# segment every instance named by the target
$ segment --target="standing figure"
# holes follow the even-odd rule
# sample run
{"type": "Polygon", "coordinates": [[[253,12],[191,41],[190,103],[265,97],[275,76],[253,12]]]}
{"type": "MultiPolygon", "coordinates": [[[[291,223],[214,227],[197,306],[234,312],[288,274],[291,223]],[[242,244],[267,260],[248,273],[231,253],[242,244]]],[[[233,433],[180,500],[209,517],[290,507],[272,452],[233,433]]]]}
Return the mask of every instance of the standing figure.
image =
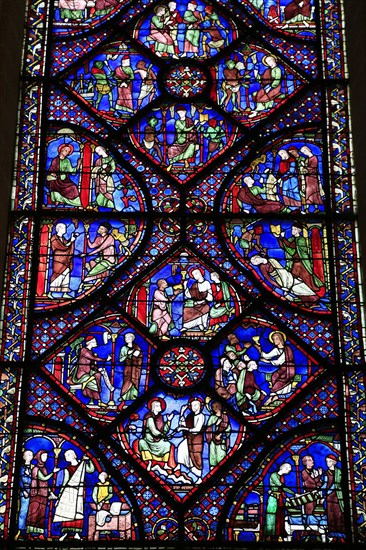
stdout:
{"type": "Polygon", "coordinates": [[[186,28],[184,42],[184,56],[188,53],[194,54],[192,56],[197,56],[199,51],[200,35],[200,26],[203,20],[202,14],[196,9],[198,4],[197,4],[196,0],[191,0],[188,2],[187,9],[183,16],[183,20],[186,25],[186,28]]]}
{"type": "Polygon", "coordinates": [[[115,240],[111,233],[112,227],[109,222],[104,222],[99,225],[96,238],[93,243],[90,241],[90,237],[87,238],[87,245],[91,250],[87,255],[99,256],[94,260],[92,260],[86,264],[87,271],[83,283],[91,284],[97,280],[106,278],[115,266],[117,261],[115,246],[115,240]]]}
{"type": "Polygon", "coordinates": [[[203,452],[205,416],[202,412],[204,404],[201,398],[192,397],[189,401],[188,405],[183,406],[180,413],[179,428],[184,433],[184,439],[179,445],[177,449],[177,467],[182,464],[192,472],[197,479],[194,483],[198,484],[202,482],[202,477],[203,461],[202,454],[203,452]],[[185,412],[188,408],[190,412],[185,417],[185,412]]]}
{"type": "Polygon", "coordinates": [[[336,466],[338,460],[336,456],[331,454],[326,457],[326,462],[327,468],[324,473],[325,477],[325,481],[322,486],[325,490],[325,502],[328,527],[328,533],[343,534],[345,533],[344,502],[342,490],[342,473],[340,468],[336,466]]]}
{"type": "Polygon", "coordinates": [[[167,416],[166,422],[162,414],[166,408],[166,404],[164,400],[160,398],[152,398],[147,405],[149,412],[145,415],[143,423],[143,431],[142,436],[138,443],[138,449],[141,455],[143,461],[147,462],[147,470],[151,471],[153,462],[162,462],[165,470],[172,469],[175,465],[174,461],[173,446],[167,439],[167,435],[170,429],[173,413],[167,416]]]}
{"type": "Polygon", "coordinates": [[[278,174],[280,185],[280,190],[283,201],[286,206],[299,207],[301,206],[301,200],[299,188],[299,181],[295,153],[296,148],[292,148],[292,152],[290,155],[290,150],[282,149],[278,151],[280,159],[278,174]]]}
{"type": "Polygon", "coordinates": [[[167,281],[164,279],[159,279],[157,282],[157,288],[154,292],[153,297],[152,310],[151,319],[152,323],[149,329],[151,333],[155,333],[159,336],[164,338],[168,337],[169,328],[172,322],[171,309],[171,301],[166,292],[168,285],[167,281]]]}
{"type": "Polygon", "coordinates": [[[190,117],[187,117],[187,110],[185,106],[178,105],[176,108],[178,118],[175,122],[175,140],[173,144],[168,147],[168,153],[169,165],[167,169],[169,171],[176,162],[184,161],[184,167],[189,169],[190,161],[194,161],[195,154],[198,147],[198,139],[196,127],[199,121],[194,122],[190,117]]]}
{"type": "Polygon", "coordinates": [[[233,112],[238,112],[242,110],[241,105],[241,88],[243,81],[240,70],[237,65],[239,65],[232,59],[230,59],[225,62],[225,68],[223,72],[223,78],[222,87],[223,95],[221,101],[224,108],[228,108],[228,105],[231,99],[232,104],[232,108],[233,112]]]}
{"type": "Polygon", "coordinates": [[[288,150],[284,149],[279,150],[278,153],[280,159],[278,175],[279,176],[281,193],[283,201],[286,206],[299,207],[301,206],[301,199],[299,187],[299,171],[298,160],[300,155],[296,147],[290,147],[288,150]]]}
{"type": "Polygon", "coordinates": [[[95,89],[97,96],[95,103],[95,108],[98,109],[102,100],[105,96],[108,96],[109,106],[109,110],[111,109],[113,97],[112,92],[110,81],[105,69],[103,61],[98,61],[94,61],[93,66],[91,70],[91,74],[93,79],[95,83],[95,89]]]}
{"type": "Polygon", "coordinates": [[[148,38],[152,40],[154,44],[154,52],[158,55],[164,57],[171,55],[174,56],[176,44],[175,44],[171,34],[171,28],[169,24],[169,20],[170,16],[169,11],[164,5],[159,5],[154,8],[154,15],[151,20],[150,29],[150,33],[148,38]]]}
{"type": "Polygon", "coordinates": [[[210,468],[212,469],[220,464],[224,460],[228,453],[230,442],[230,434],[231,430],[229,418],[219,401],[215,401],[211,403],[212,413],[208,420],[206,427],[206,439],[209,445],[209,460],[210,468]]]}
{"type": "Polygon", "coordinates": [[[120,66],[115,69],[114,74],[117,84],[118,98],[115,107],[116,110],[121,110],[129,113],[133,113],[133,102],[132,87],[134,78],[134,72],[130,65],[130,56],[127,54],[122,57],[120,66]]]}
{"type": "Polygon", "coordinates": [[[106,152],[105,148],[101,146],[96,147],[95,152],[99,157],[95,162],[91,174],[91,178],[95,181],[96,203],[99,206],[112,209],[115,207],[113,195],[114,189],[114,183],[112,175],[116,168],[116,164],[114,158],[106,152]]]}
{"type": "MultiPolygon", "coordinates": [[[[322,484],[322,468],[316,469],[314,467],[314,460],[311,455],[307,455],[302,458],[302,464],[304,465],[304,469],[302,470],[301,474],[304,490],[306,492],[314,491],[321,488],[322,484]]],[[[308,515],[312,515],[316,506],[317,500],[315,499],[311,502],[306,502],[304,506],[305,514],[308,515]]]]}
{"type": "Polygon", "coordinates": [[[97,525],[98,523],[98,515],[101,519],[103,518],[99,516],[104,516],[107,514],[100,514],[101,511],[109,511],[110,507],[110,501],[113,495],[113,491],[112,486],[108,478],[109,478],[107,472],[103,471],[98,474],[98,481],[93,490],[92,495],[93,501],[95,502],[97,513],[97,525]]]}
{"type": "Polygon", "coordinates": [[[59,0],[60,17],[66,22],[75,20],[79,21],[83,20],[84,16],[84,11],[87,5],[87,0],[59,0]]]}
{"type": "Polygon", "coordinates": [[[85,345],[81,348],[77,367],[72,375],[72,382],[81,385],[82,394],[89,399],[88,407],[100,406],[98,407],[104,406],[101,400],[101,378],[103,377],[105,383],[110,393],[110,404],[114,404],[112,398],[114,388],[111,383],[107,371],[103,368],[98,368],[96,363],[104,363],[110,359],[109,355],[106,360],[91,351],[98,346],[95,336],[89,335],[85,341],[85,345]]]}
{"type": "Polygon", "coordinates": [[[259,74],[257,78],[260,84],[260,89],[254,94],[254,98],[256,105],[254,111],[248,116],[251,117],[255,116],[259,113],[271,109],[274,105],[274,101],[282,98],[285,96],[281,92],[282,72],[280,67],[278,66],[276,57],[272,55],[263,56],[262,63],[268,67],[261,76],[259,74]]]}
{"type": "Polygon", "coordinates": [[[61,522],[61,530],[62,534],[59,540],[63,541],[69,534],[73,533],[75,539],[81,540],[81,535],[84,525],[84,513],[86,482],[86,475],[94,472],[95,468],[88,456],[84,455],[79,462],[75,450],[69,449],[64,452],[64,459],[68,464],[63,472],[63,479],[61,488],[55,510],[53,522],[61,522]]]}
{"type": "Polygon", "coordinates": [[[212,282],[211,286],[212,292],[213,303],[209,313],[210,316],[209,325],[212,330],[218,330],[221,324],[228,322],[229,316],[233,314],[235,310],[231,305],[231,299],[230,288],[227,282],[221,280],[220,275],[216,272],[212,272],[210,275],[212,282]]]}
{"type": "Polygon", "coordinates": [[[142,145],[148,154],[149,153],[152,157],[154,152],[162,165],[166,166],[166,164],[163,160],[161,149],[161,144],[157,136],[157,131],[158,119],[154,116],[152,116],[147,119],[147,124],[144,131],[144,137],[142,141],[142,145]]]}
{"type": "Polygon", "coordinates": [[[67,230],[66,223],[60,222],[55,225],[55,233],[51,238],[52,262],[52,272],[50,278],[50,284],[49,289],[51,293],[62,293],[64,298],[73,298],[70,294],[70,279],[73,263],[73,257],[75,249],[75,244],[76,234],[72,233],[70,238],[68,241],[65,237],[67,230]]]}
{"type": "Polygon", "coordinates": [[[25,450],[23,454],[23,463],[20,468],[19,486],[20,488],[20,506],[18,518],[18,530],[17,538],[26,534],[27,521],[27,517],[30,501],[30,496],[32,477],[32,472],[33,466],[32,462],[34,455],[31,450],[25,450]]]}
{"type": "Polygon", "coordinates": [[[141,79],[141,85],[139,94],[137,102],[137,109],[139,109],[144,99],[147,98],[147,104],[153,99],[156,92],[155,85],[156,79],[156,75],[152,68],[152,65],[147,65],[146,61],[141,60],[136,63],[136,69],[133,73],[139,75],[141,79]]]}
{"type": "Polygon", "coordinates": [[[203,30],[204,35],[202,41],[202,45],[204,54],[208,57],[210,56],[210,48],[218,50],[224,46],[225,42],[225,36],[226,30],[220,21],[219,16],[214,11],[212,6],[208,5],[204,9],[204,13],[205,13],[202,24],[203,30]],[[224,36],[221,34],[224,33],[224,36]]]}
{"type": "Polygon", "coordinates": [[[179,24],[183,23],[183,19],[182,17],[177,9],[177,5],[176,1],[171,1],[168,3],[169,15],[169,21],[170,35],[173,41],[175,53],[177,56],[180,52],[179,47],[177,39],[178,33],[178,28],[179,24]]]}
{"type": "Polygon", "coordinates": [[[208,152],[207,161],[215,154],[223,148],[225,144],[226,133],[220,122],[213,118],[208,121],[208,127],[204,128],[202,132],[203,137],[208,140],[208,152]]]}
{"type": "Polygon", "coordinates": [[[260,360],[263,362],[268,363],[279,368],[271,375],[271,392],[265,406],[267,406],[278,400],[281,396],[286,395],[292,392],[292,384],[296,371],[294,363],[294,359],[293,352],[290,345],[286,344],[286,335],[279,331],[272,331],[269,336],[269,341],[275,345],[270,352],[264,352],[261,348],[260,344],[255,345],[261,353],[260,360]]]}
{"type": "Polygon", "coordinates": [[[319,205],[323,204],[323,194],[318,166],[318,158],[307,145],[300,148],[300,152],[305,158],[303,163],[304,191],[304,195],[305,211],[309,209],[310,204],[314,204],[314,213],[318,210],[319,205]]]}
{"type": "Polygon", "coordinates": [[[237,369],[235,368],[233,363],[228,356],[225,356],[220,359],[220,367],[216,370],[215,375],[215,390],[219,396],[227,400],[228,404],[229,404],[236,408],[237,406],[236,398],[237,388],[237,369]]]}
{"type": "Polygon", "coordinates": [[[204,277],[205,273],[204,269],[199,267],[193,267],[189,272],[190,277],[195,281],[190,288],[186,280],[184,283],[184,292],[186,300],[183,311],[183,326],[182,331],[196,328],[202,331],[207,330],[208,326],[208,320],[210,309],[209,302],[213,301],[212,289],[210,283],[204,277]]]}
{"type": "Polygon", "coordinates": [[[57,205],[60,204],[65,204],[76,207],[82,207],[77,185],[70,179],[70,174],[75,174],[78,172],[82,162],[80,156],[75,167],[73,167],[68,157],[73,153],[74,147],[70,144],[61,144],[58,148],[58,156],[53,159],[49,168],[46,180],[49,182],[50,190],[50,195],[51,201],[57,205]]]}
{"type": "Polygon", "coordinates": [[[306,239],[303,234],[303,227],[301,223],[294,223],[291,230],[292,236],[287,239],[282,231],[279,241],[280,246],[284,249],[286,257],[286,268],[291,272],[293,276],[298,278],[304,282],[312,290],[319,295],[325,292],[325,284],[315,275],[309,253],[306,239]]]}
{"type": "Polygon", "coordinates": [[[285,486],[284,476],[289,474],[292,469],[291,464],[287,463],[282,463],[277,472],[273,472],[270,476],[269,484],[270,486],[266,512],[264,533],[267,540],[279,541],[284,539],[287,535],[285,528],[285,518],[286,514],[285,499],[288,494],[295,495],[295,492],[291,489],[285,486]]]}
{"type": "Polygon", "coordinates": [[[143,360],[142,350],[134,341],[136,335],[130,332],[124,335],[125,343],[120,350],[119,363],[124,363],[123,380],[121,391],[120,401],[125,401],[137,399],[143,360]]]}
{"type": "Polygon", "coordinates": [[[47,507],[50,494],[49,487],[49,481],[55,473],[59,472],[59,468],[55,468],[51,473],[48,473],[46,466],[48,455],[45,450],[39,450],[34,457],[36,463],[33,467],[31,474],[31,483],[29,504],[26,522],[27,528],[27,534],[32,535],[37,534],[39,539],[45,540],[46,518],[47,507]]]}

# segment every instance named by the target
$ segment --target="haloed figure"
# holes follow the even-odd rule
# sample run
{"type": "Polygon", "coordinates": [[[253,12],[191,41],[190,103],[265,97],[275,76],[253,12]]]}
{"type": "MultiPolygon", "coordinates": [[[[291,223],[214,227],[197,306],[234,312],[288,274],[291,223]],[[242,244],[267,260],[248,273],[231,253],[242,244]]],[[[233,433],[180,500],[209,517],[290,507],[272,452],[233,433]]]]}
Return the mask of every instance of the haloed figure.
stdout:
{"type": "Polygon", "coordinates": [[[58,148],[58,154],[52,161],[49,168],[47,176],[47,180],[49,183],[51,201],[57,205],[60,204],[64,204],[76,207],[82,207],[77,185],[71,180],[70,175],[74,175],[78,173],[81,165],[81,158],[78,159],[75,168],[72,164],[69,158],[72,154],[74,150],[74,146],[70,143],[60,144],[58,148]]]}

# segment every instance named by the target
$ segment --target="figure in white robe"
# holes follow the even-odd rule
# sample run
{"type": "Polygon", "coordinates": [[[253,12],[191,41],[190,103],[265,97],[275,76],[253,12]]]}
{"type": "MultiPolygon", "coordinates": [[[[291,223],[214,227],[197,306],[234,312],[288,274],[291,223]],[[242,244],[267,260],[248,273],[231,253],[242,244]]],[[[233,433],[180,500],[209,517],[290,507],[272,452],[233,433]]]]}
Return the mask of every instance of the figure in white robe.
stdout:
{"type": "Polygon", "coordinates": [[[56,506],[53,522],[61,522],[61,528],[62,534],[59,541],[64,540],[69,534],[73,533],[75,539],[80,540],[84,524],[85,484],[86,473],[90,473],[94,472],[94,466],[87,456],[83,456],[82,460],[78,462],[76,453],[72,448],[65,451],[64,459],[69,464],[64,470],[64,474],[62,486],[56,506]]]}

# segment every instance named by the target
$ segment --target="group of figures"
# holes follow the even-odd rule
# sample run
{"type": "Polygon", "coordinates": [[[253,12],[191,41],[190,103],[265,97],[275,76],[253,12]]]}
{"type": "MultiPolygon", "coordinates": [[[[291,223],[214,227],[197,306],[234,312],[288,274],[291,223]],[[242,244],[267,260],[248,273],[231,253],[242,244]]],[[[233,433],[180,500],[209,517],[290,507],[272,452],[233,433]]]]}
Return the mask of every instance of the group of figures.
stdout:
{"type": "Polygon", "coordinates": [[[296,212],[311,213],[316,213],[323,210],[325,197],[322,179],[323,175],[322,166],[321,152],[318,146],[312,143],[299,141],[295,141],[277,150],[271,150],[264,153],[252,161],[249,167],[240,172],[228,189],[231,196],[227,202],[226,208],[233,212],[239,212],[265,214],[272,214],[296,212]]]}
{"type": "Polygon", "coordinates": [[[277,56],[261,47],[249,43],[244,45],[239,49],[234,51],[229,58],[226,58],[219,62],[215,79],[217,101],[225,110],[229,111],[237,118],[243,121],[260,117],[272,111],[299,88],[300,82],[291,69],[278,59],[277,56]]]}
{"type": "Polygon", "coordinates": [[[57,382],[61,384],[92,412],[105,416],[130,403],[146,390],[147,382],[147,360],[149,352],[146,341],[127,328],[125,324],[121,322],[117,323],[117,327],[112,327],[105,323],[92,327],[87,334],[79,336],[59,354],[55,356],[52,362],[46,364],[47,370],[52,373],[57,382]]]}
{"type": "Polygon", "coordinates": [[[304,440],[299,442],[297,451],[278,458],[277,463],[267,470],[262,481],[257,488],[245,493],[239,502],[232,526],[234,540],[256,540],[260,537],[266,541],[278,542],[283,541],[287,542],[294,541],[344,542],[345,531],[344,501],[342,489],[342,472],[339,463],[339,453],[330,445],[322,441],[321,435],[318,443],[306,444],[304,440]],[[264,504],[264,514],[260,514],[264,504]]]}
{"type": "Polygon", "coordinates": [[[193,105],[182,104],[169,107],[165,107],[154,112],[151,116],[141,120],[131,133],[133,143],[151,157],[168,171],[188,171],[192,172],[198,167],[202,166],[233,142],[236,132],[233,126],[211,108],[203,105],[198,109],[193,105]]]}
{"type": "Polygon", "coordinates": [[[118,7],[122,7],[125,0],[56,0],[55,21],[58,24],[63,23],[68,25],[68,26],[76,23],[79,24],[85,22],[90,22],[90,20],[108,15],[111,12],[118,7]]]}
{"type": "MultiPolygon", "coordinates": [[[[211,53],[211,49],[218,50],[225,45],[228,39],[226,27],[210,5],[203,8],[195,0],[187,4],[185,11],[181,12],[176,9],[177,4],[173,1],[155,8],[150,25],[150,39],[153,43],[155,52],[159,54],[174,54],[188,52],[200,51],[203,55],[211,53]],[[176,49],[178,45],[178,29],[183,23],[185,28],[179,34],[179,44],[183,45],[183,49],[176,49]]],[[[300,32],[308,29],[314,26],[313,11],[313,0],[258,0],[249,0],[251,4],[270,25],[277,28],[300,32]]],[[[56,4],[55,17],[56,24],[79,25],[107,15],[124,5],[124,0],[59,0],[56,4]]]]}
{"type": "Polygon", "coordinates": [[[251,327],[228,335],[226,344],[219,351],[219,366],[215,372],[215,389],[218,395],[226,400],[228,404],[235,409],[241,411],[243,415],[257,415],[270,413],[273,409],[289,399],[297,387],[305,382],[312,373],[308,368],[306,355],[289,342],[284,332],[267,328],[255,329],[251,327]]]}
{"type": "Polygon", "coordinates": [[[263,221],[255,224],[235,223],[226,225],[226,231],[231,243],[230,249],[235,252],[235,256],[248,268],[252,269],[261,282],[274,293],[290,302],[309,308],[327,309],[329,305],[327,294],[327,279],[325,251],[325,229],[319,224],[305,224],[301,222],[280,222],[276,224],[263,221]]]}
{"type": "Polygon", "coordinates": [[[151,17],[141,20],[135,30],[135,37],[145,45],[148,44],[152,51],[158,56],[175,58],[190,57],[206,58],[216,54],[221,49],[231,43],[236,37],[236,28],[234,24],[228,21],[210,5],[205,5],[201,1],[189,0],[177,10],[177,2],[173,1],[156,6],[151,17]]]}
{"type": "Polygon", "coordinates": [[[157,80],[157,67],[147,58],[136,52],[126,43],[119,42],[110,44],[103,52],[90,59],[88,63],[79,67],[76,72],[67,77],[66,81],[72,90],[105,116],[120,117],[129,117],[137,111],[152,101],[158,95],[157,80]]]}
{"type": "Polygon", "coordinates": [[[134,415],[134,419],[129,421],[124,427],[125,435],[121,436],[123,445],[137,454],[144,463],[147,470],[153,472],[169,484],[177,484],[177,490],[189,486],[200,484],[207,473],[222,463],[242,437],[242,429],[237,422],[231,419],[220,402],[199,396],[188,398],[154,397],[148,401],[141,420],[139,415],[134,415]]]}
{"type": "Polygon", "coordinates": [[[138,317],[149,329],[150,333],[164,339],[180,336],[197,336],[207,338],[215,333],[239,312],[240,305],[235,291],[226,281],[222,280],[218,272],[211,271],[201,265],[194,264],[187,253],[181,253],[180,257],[174,262],[169,263],[149,278],[143,286],[136,289],[127,309],[132,312],[135,304],[139,309],[138,317]],[[144,300],[146,309],[144,312],[142,302],[144,300]]]}
{"type": "Polygon", "coordinates": [[[37,287],[37,294],[39,301],[43,303],[45,299],[52,300],[65,300],[72,299],[90,290],[107,279],[113,272],[119,264],[129,258],[141,236],[141,230],[140,223],[133,220],[126,221],[125,223],[112,221],[84,222],[73,219],[64,219],[51,224],[45,224],[41,229],[40,258],[37,287]]]}
{"type": "Polygon", "coordinates": [[[248,0],[252,5],[265,19],[271,26],[280,29],[288,30],[304,34],[304,30],[308,31],[310,27],[315,27],[315,21],[313,16],[314,4],[313,0],[248,0]]]}
{"type": "Polygon", "coordinates": [[[48,207],[72,207],[76,209],[86,209],[100,211],[108,211],[115,210],[127,212],[141,211],[143,207],[143,198],[140,190],[127,171],[120,168],[113,157],[104,146],[95,144],[87,140],[77,139],[71,130],[65,128],[58,131],[59,136],[50,141],[47,148],[46,169],[47,173],[44,203],[48,207]]]}
{"type": "Polygon", "coordinates": [[[122,495],[118,494],[112,483],[108,473],[100,469],[99,465],[75,445],[61,438],[53,438],[40,435],[28,438],[23,453],[23,460],[20,470],[20,490],[17,539],[34,539],[38,540],[55,539],[62,541],[68,538],[79,540],[99,540],[100,535],[115,539],[132,539],[132,518],[130,506],[122,495]]]}

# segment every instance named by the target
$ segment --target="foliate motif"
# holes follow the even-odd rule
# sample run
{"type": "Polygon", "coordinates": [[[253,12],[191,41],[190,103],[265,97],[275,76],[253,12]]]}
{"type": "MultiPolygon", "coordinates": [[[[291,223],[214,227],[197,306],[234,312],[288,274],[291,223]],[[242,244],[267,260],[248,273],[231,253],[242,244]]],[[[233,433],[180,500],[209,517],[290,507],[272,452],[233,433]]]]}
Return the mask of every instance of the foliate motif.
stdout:
{"type": "Polygon", "coordinates": [[[365,476],[364,472],[365,458],[365,439],[363,436],[363,429],[365,418],[365,376],[361,373],[356,373],[346,377],[346,385],[348,392],[347,407],[347,411],[350,415],[350,426],[352,437],[352,445],[349,450],[351,464],[358,467],[352,468],[351,481],[351,486],[354,497],[352,504],[353,511],[357,518],[357,539],[360,543],[364,542],[366,537],[365,526],[365,476]]]}
{"type": "Polygon", "coordinates": [[[334,231],[335,242],[340,259],[337,273],[339,298],[339,315],[340,337],[343,340],[342,359],[347,365],[361,364],[363,360],[362,346],[358,341],[359,338],[361,342],[361,333],[360,328],[361,324],[360,317],[361,312],[359,311],[357,305],[361,302],[360,294],[360,290],[357,283],[359,279],[359,273],[357,263],[354,267],[354,272],[352,278],[349,275],[349,263],[354,262],[354,248],[357,241],[357,226],[347,223],[335,224],[334,231]]]}
{"type": "Polygon", "coordinates": [[[302,543],[330,544],[364,539],[362,477],[364,382],[357,372],[344,377],[344,367],[363,366],[362,327],[355,255],[356,226],[349,218],[354,202],[345,88],[340,80],[345,74],[340,0],[242,0],[237,2],[114,0],[31,0],[25,59],[27,82],[22,101],[7,280],[5,284],[2,358],[16,362],[21,376],[6,367],[1,374],[0,408],[3,413],[0,484],[0,528],[6,541],[9,525],[21,543],[89,541],[106,545],[134,545],[136,541],[178,545],[184,540],[191,544],[302,543]],[[23,416],[18,425],[18,402],[23,416]],[[18,438],[9,434],[16,427],[18,438]]]}
{"type": "Polygon", "coordinates": [[[184,345],[180,345],[168,349],[159,359],[157,367],[157,373],[162,382],[168,386],[175,388],[189,388],[201,381],[205,373],[205,362],[200,352],[190,346],[184,345]]]}
{"type": "Polygon", "coordinates": [[[9,503],[13,499],[12,489],[14,473],[14,460],[16,445],[16,440],[17,426],[19,419],[19,400],[18,395],[20,391],[22,381],[22,377],[15,370],[8,368],[2,368],[0,372],[0,410],[1,426],[0,430],[1,444],[0,488],[0,534],[3,539],[8,539],[10,515],[9,503]]]}
{"type": "Polygon", "coordinates": [[[178,64],[169,71],[166,77],[166,87],[168,92],[176,97],[183,98],[194,97],[201,94],[207,86],[207,77],[201,68],[186,64],[184,65],[178,64]]]}
{"type": "Polygon", "coordinates": [[[9,274],[6,283],[4,295],[4,300],[5,314],[1,324],[2,341],[1,354],[2,358],[6,361],[20,361],[24,360],[25,348],[25,335],[27,328],[28,319],[25,312],[24,304],[29,298],[29,285],[30,271],[32,266],[30,260],[33,236],[33,223],[31,219],[27,218],[21,218],[16,221],[11,229],[10,237],[8,246],[9,250],[7,269],[9,274]]]}
{"type": "Polygon", "coordinates": [[[18,141],[19,148],[15,164],[16,168],[17,187],[13,202],[13,206],[14,210],[33,210],[35,205],[37,196],[37,184],[39,177],[39,169],[40,127],[40,118],[42,113],[40,100],[42,87],[38,86],[30,86],[25,89],[23,93],[22,130],[18,141]]]}

